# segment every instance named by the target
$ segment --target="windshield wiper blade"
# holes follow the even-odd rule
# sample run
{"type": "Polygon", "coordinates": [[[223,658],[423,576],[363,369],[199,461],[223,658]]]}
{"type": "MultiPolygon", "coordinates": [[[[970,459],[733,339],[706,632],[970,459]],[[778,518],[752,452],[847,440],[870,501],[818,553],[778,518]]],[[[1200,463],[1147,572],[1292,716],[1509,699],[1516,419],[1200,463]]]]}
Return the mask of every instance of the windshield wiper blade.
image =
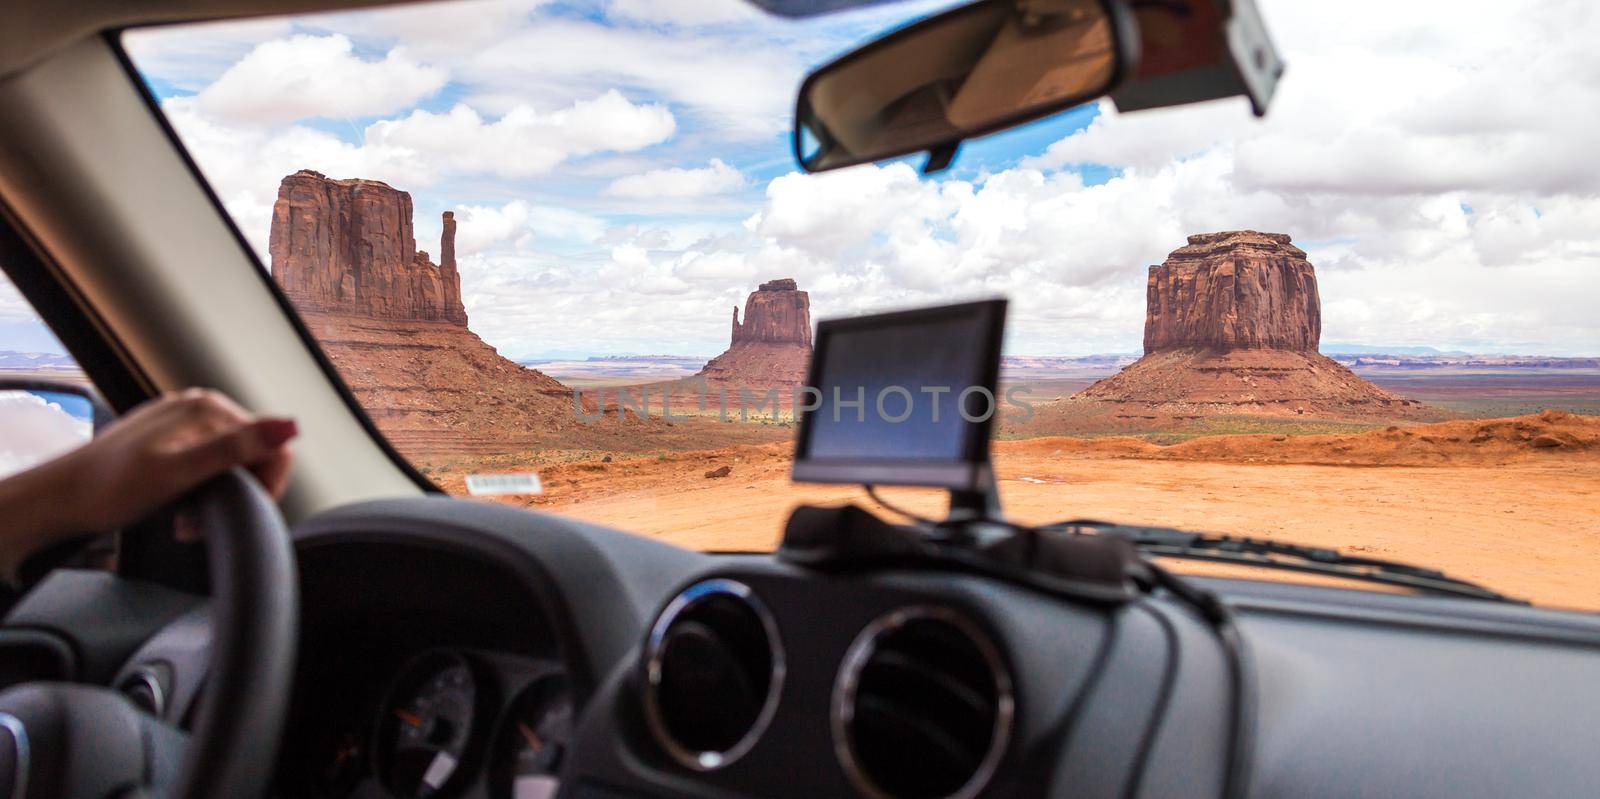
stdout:
{"type": "Polygon", "coordinates": [[[1122,536],[1147,554],[1280,569],[1386,584],[1425,592],[1519,604],[1530,604],[1525,600],[1510,597],[1478,584],[1432,569],[1394,561],[1344,554],[1335,549],[1231,535],[1216,535],[1165,527],[1129,526],[1095,520],[1079,519],[1049,525],[1046,529],[1075,533],[1122,536]]]}

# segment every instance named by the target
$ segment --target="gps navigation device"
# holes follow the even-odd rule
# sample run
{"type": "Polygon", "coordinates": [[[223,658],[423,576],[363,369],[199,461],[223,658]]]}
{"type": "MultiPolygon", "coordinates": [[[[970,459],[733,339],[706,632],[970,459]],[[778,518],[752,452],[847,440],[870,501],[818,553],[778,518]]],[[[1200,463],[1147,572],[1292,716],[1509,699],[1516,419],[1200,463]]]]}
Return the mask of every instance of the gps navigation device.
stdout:
{"type": "Polygon", "coordinates": [[[994,417],[1000,412],[997,386],[1006,301],[994,300],[819,322],[804,400],[795,405],[801,416],[792,478],[799,482],[942,487],[957,492],[987,492],[994,481],[989,460],[989,439],[994,417]]]}

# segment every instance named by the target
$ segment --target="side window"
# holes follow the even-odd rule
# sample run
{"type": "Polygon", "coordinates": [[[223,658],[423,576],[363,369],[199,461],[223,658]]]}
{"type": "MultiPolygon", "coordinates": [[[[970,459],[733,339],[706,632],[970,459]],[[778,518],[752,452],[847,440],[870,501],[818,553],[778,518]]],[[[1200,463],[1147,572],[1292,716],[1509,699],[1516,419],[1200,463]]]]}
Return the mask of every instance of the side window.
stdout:
{"type": "Polygon", "coordinates": [[[93,433],[94,409],[87,395],[89,382],[74,360],[5,275],[0,272],[0,478],[56,456],[87,441],[93,433]]]}

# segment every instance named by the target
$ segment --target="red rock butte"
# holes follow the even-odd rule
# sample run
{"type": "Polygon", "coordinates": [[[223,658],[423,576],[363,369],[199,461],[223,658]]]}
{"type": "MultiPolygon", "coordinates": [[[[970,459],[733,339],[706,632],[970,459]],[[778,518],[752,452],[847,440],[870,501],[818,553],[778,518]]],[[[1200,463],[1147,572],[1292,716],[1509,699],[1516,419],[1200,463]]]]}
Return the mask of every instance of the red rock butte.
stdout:
{"type": "Polygon", "coordinates": [[[799,386],[804,382],[811,353],[812,337],[808,294],[798,289],[795,279],[783,278],[762,283],[746,300],[742,323],[738,306],[733,309],[730,346],[725,352],[708,362],[698,375],[709,382],[762,388],[799,386]]]}
{"type": "MultiPolygon", "coordinates": [[[[551,377],[505,358],[468,328],[454,250],[456,225],[452,212],[444,211],[439,265],[415,248],[411,195],[375,180],[332,180],[318,172],[303,169],[283,179],[274,208],[269,248],[272,274],[364,408],[386,435],[410,458],[452,452],[504,452],[509,448],[547,446],[579,430],[569,389],[551,377]]],[[[588,425],[580,432],[603,445],[612,425],[588,425]]]]}
{"type": "Polygon", "coordinates": [[[1188,245],[1172,252],[1163,264],[1149,267],[1144,348],[1146,354],[1168,349],[1201,347],[1219,350],[1244,349],[1273,349],[1316,353],[1321,331],[1320,302],[1314,270],[1303,251],[1292,245],[1287,234],[1240,231],[1188,236],[1188,245]]]}
{"type": "Polygon", "coordinates": [[[795,279],[785,278],[761,283],[757,290],[748,296],[745,307],[745,322],[741,323],[737,305],[733,310],[731,345],[753,342],[783,344],[797,344],[808,349],[811,345],[811,331],[808,293],[798,290],[795,279]]]}
{"type": "Polygon", "coordinates": [[[1249,231],[1229,231],[1188,236],[1188,244],[1172,252],[1164,263],[1149,267],[1143,358],[1083,390],[1073,399],[1121,405],[1124,417],[1152,419],[1169,416],[1202,416],[1219,413],[1308,414],[1322,417],[1360,419],[1410,417],[1422,409],[1419,403],[1388,393],[1318,352],[1321,331],[1320,298],[1313,266],[1286,234],[1249,231]]]}
{"type": "Polygon", "coordinates": [[[416,250],[411,196],[378,181],[357,179],[332,180],[313,170],[301,170],[283,179],[274,208],[269,244],[273,276],[301,312],[346,313],[375,318],[451,322],[465,327],[468,321],[463,307],[454,244],[456,224],[451,211],[444,212],[439,265],[432,264],[428,252],[416,250]]]}

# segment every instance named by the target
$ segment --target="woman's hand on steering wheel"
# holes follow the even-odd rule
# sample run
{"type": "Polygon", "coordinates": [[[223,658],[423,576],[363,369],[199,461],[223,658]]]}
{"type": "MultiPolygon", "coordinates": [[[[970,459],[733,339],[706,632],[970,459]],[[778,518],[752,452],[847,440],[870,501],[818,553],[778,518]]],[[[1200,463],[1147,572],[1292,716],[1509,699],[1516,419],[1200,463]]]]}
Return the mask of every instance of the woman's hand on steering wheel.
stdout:
{"type": "MultiPolygon", "coordinates": [[[[293,419],[253,416],[220,392],[207,389],[189,389],[145,402],[117,420],[87,444],[43,465],[0,481],[0,516],[9,522],[0,539],[0,573],[9,574],[30,553],[72,535],[113,529],[134,521],[193,490],[207,480],[237,465],[247,468],[276,500],[286,486],[292,455],[287,443],[298,433],[293,419]]],[[[193,538],[195,525],[181,517],[179,535],[193,538]]]]}

